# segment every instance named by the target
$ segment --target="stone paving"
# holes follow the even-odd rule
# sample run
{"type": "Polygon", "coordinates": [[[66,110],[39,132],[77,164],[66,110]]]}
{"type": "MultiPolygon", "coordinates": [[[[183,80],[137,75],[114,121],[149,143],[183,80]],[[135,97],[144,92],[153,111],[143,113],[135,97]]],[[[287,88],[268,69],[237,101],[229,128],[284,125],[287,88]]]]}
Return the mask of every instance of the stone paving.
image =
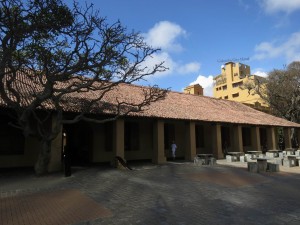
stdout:
{"type": "Polygon", "coordinates": [[[250,173],[244,168],[233,167],[225,165],[207,166],[196,166],[191,163],[172,162],[162,166],[149,165],[145,166],[135,166],[133,171],[99,167],[74,169],[71,177],[65,177],[61,174],[53,174],[38,178],[29,171],[0,172],[0,224],[18,225],[23,224],[60,224],[86,225],[90,224],[113,225],[135,224],[148,225],[163,225],[240,224],[246,225],[255,224],[300,224],[300,174],[288,172],[268,173],[250,173]]]}

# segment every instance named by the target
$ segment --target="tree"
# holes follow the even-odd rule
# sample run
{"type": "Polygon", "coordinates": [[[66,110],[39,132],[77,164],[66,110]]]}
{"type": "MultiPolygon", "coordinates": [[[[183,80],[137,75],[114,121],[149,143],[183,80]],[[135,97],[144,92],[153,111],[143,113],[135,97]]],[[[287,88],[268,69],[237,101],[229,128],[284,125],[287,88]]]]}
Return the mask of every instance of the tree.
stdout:
{"type": "MultiPolygon", "coordinates": [[[[272,114],[284,118],[293,122],[300,123],[300,61],[296,61],[291,63],[283,69],[275,69],[271,71],[266,79],[256,79],[255,82],[245,84],[244,87],[248,89],[250,94],[259,94],[260,97],[267,102],[271,109],[272,114]]],[[[296,140],[295,135],[294,129],[293,128],[292,136],[292,140],[296,140]]]]}
{"type": "Polygon", "coordinates": [[[145,67],[145,61],[159,50],[147,45],[140,34],[133,31],[129,32],[119,21],[113,24],[108,24],[106,18],[100,16],[98,11],[93,9],[93,5],[82,7],[74,2],[73,7],[69,8],[59,0],[1,0],[0,11],[0,101],[13,111],[17,122],[12,125],[22,130],[25,136],[33,136],[39,139],[42,147],[34,169],[38,175],[46,173],[50,155],[51,143],[59,133],[62,124],[73,123],[83,120],[100,123],[115,119],[128,113],[141,111],[151,103],[163,99],[168,91],[154,86],[144,87],[143,92],[144,98],[138,103],[120,101],[116,98],[116,103],[113,108],[115,113],[114,117],[103,120],[89,117],[87,113],[95,106],[99,112],[104,111],[108,104],[98,104],[106,95],[122,83],[133,83],[156,73],[166,70],[162,62],[151,68],[145,67]],[[72,94],[92,92],[97,93],[94,98],[82,99],[75,103],[81,111],[71,119],[66,119],[63,108],[64,102],[69,101],[72,94]],[[55,118],[55,122],[49,125],[49,121],[55,118]]]}

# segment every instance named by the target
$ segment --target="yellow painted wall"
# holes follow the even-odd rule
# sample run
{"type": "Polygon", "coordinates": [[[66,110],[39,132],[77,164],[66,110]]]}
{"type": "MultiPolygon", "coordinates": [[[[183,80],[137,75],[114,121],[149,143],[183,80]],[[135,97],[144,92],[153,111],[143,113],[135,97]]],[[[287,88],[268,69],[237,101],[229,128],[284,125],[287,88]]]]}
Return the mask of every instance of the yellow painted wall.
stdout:
{"type": "Polygon", "coordinates": [[[240,88],[244,83],[249,82],[254,82],[255,75],[250,75],[250,67],[244,64],[238,63],[229,62],[222,66],[220,75],[215,77],[214,80],[215,84],[213,90],[213,94],[215,98],[226,99],[240,102],[246,104],[254,105],[256,102],[260,103],[264,107],[269,107],[257,94],[253,95],[248,93],[248,90],[243,90],[240,88]]]}
{"type": "Polygon", "coordinates": [[[189,94],[197,95],[201,95],[202,97],[203,93],[203,89],[201,85],[197,84],[193,85],[191,85],[187,87],[184,89],[184,93],[189,94]]]}

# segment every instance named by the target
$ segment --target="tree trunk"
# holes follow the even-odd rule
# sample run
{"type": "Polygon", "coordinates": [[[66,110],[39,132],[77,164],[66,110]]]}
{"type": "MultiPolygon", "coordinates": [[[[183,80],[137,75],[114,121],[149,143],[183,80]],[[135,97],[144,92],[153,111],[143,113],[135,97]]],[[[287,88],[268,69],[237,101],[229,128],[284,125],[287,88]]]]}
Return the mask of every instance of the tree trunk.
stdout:
{"type": "Polygon", "coordinates": [[[47,173],[48,171],[48,165],[50,161],[51,143],[51,141],[47,140],[42,140],[41,143],[42,148],[41,149],[39,153],[39,155],[37,161],[35,165],[35,173],[38,175],[43,175],[47,173]]]}

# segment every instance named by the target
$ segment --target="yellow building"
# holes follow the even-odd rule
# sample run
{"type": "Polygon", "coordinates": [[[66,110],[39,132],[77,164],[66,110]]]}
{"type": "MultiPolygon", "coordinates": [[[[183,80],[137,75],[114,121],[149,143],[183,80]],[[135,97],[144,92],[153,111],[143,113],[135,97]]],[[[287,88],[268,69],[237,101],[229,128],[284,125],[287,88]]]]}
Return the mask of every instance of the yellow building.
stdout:
{"type": "Polygon", "coordinates": [[[198,84],[194,84],[194,85],[187,86],[184,90],[184,93],[188,94],[199,95],[203,96],[203,90],[202,86],[198,84]]]}
{"type": "Polygon", "coordinates": [[[259,95],[255,94],[249,94],[248,90],[242,88],[244,84],[249,82],[253,82],[257,79],[262,79],[264,78],[256,75],[251,75],[250,66],[240,63],[228,62],[221,66],[221,74],[215,77],[214,78],[214,82],[213,95],[215,98],[233,100],[245,104],[262,111],[268,111],[268,105],[265,101],[261,99],[259,95]]]}

